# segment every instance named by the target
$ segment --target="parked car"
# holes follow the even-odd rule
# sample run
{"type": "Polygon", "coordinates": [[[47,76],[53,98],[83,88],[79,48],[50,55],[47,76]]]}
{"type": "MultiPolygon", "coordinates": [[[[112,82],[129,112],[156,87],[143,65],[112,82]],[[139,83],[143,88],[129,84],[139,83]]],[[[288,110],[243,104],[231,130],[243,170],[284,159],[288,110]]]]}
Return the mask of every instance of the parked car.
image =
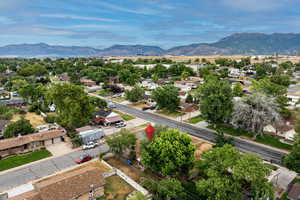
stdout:
{"type": "Polygon", "coordinates": [[[110,108],[116,108],[116,104],[112,102],[108,102],[107,107],[110,108]]]}
{"type": "Polygon", "coordinates": [[[118,128],[126,127],[126,123],[124,122],[119,122],[115,124],[115,127],[118,128]]]}
{"type": "Polygon", "coordinates": [[[98,147],[98,143],[96,142],[88,142],[87,144],[83,145],[83,148],[82,146],[83,150],[92,149],[96,147],[97,145],[98,147]]]}
{"type": "Polygon", "coordinates": [[[117,93],[117,94],[112,95],[112,98],[117,98],[122,97],[122,94],[121,93],[117,93]]]}
{"type": "Polygon", "coordinates": [[[146,106],[142,108],[143,111],[150,110],[155,110],[156,108],[156,106],[146,106]]]}
{"type": "Polygon", "coordinates": [[[92,157],[88,154],[84,154],[80,156],[79,159],[75,160],[76,163],[79,164],[92,160],[92,157]]]}

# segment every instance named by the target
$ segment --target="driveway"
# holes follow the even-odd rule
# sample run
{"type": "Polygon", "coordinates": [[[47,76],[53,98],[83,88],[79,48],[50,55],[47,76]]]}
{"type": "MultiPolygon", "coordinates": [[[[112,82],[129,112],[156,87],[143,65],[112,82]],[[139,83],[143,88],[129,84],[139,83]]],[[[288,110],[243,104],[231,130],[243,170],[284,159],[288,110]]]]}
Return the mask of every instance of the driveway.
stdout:
{"type": "Polygon", "coordinates": [[[74,151],[71,147],[70,144],[69,144],[65,142],[61,142],[54,144],[47,147],[45,148],[50,152],[51,152],[54,157],[60,156],[70,153],[74,151]]]}

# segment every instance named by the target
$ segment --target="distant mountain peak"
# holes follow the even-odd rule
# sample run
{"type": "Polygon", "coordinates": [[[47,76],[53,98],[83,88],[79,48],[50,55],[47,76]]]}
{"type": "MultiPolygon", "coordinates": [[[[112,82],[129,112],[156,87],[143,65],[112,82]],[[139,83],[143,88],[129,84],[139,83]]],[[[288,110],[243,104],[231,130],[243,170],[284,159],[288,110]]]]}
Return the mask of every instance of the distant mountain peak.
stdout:
{"type": "Polygon", "coordinates": [[[235,54],[254,55],[264,54],[269,55],[276,53],[281,54],[300,54],[300,34],[294,33],[275,33],[271,34],[259,33],[236,33],[223,38],[216,42],[212,43],[197,43],[197,41],[192,44],[179,46],[166,50],[165,50],[158,46],[136,44],[132,45],[123,45],[117,44],[104,49],[100,49],[89,47],[54,45],[49,45],[45,43],[29,44],[19,44],[0,47],[0,56],[33,57],[76,57],[83,56],[81,57],[90,56],[126,56],[147,55],[151,56],[160,55],[231,55],[235,54]]]}

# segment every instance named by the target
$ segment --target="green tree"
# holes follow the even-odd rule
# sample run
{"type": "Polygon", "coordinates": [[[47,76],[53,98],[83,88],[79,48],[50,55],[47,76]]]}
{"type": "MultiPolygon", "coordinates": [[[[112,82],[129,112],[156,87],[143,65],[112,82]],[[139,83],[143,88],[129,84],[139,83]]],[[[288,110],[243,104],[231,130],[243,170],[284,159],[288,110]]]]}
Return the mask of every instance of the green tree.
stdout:
{"type": "Polygon", "coordinates": [[[79,127],[83,126],[88,123],[92,114],[95,110],[95,105],[91,104],[90,99],[84,91],[83,87],[67,83],[61,84],[55,84],[47,91],[46,95],[47,101],[56,105],[56,111],[59,116],[60,124],[65,127],[70,129],[79,127]]]}
{"type": "Polygon", "coordinates": [[[189,93],[186,98],[185,102],[188,103],[193,103],[194,99],[192,95],[189,93]]]}
{"type": "Polygon", "coordinates": [[[223,132],[217,132],[217,136],[214,140],[215,145],[213,146],[216,147],[222,147],[226,144],[228,144],[233,146],[234,138],[232,137],[226,137],[223,132]]]}
{"type": "Polygon", "coordinates": [[[31,124],[30,124],[29,120],[26,120],[23,116],[21,119],[15,122],[8,124],[6,128],[5,129],[3,134],[5,138],[17,137],[19,135],[26,135],[34,132],[35,131],[31,124]]]}
{"type": "Polygon", "coordinates": [[[205,196],[209,200],[223,200],[242,199],[249,192],[253,199],[273,199],[274,195],[273,189],[270,182],[269,184],[267,178],[271,171],[269,167],[263,163],[261,159],[254,155],[250,154],[243,154],[239,152],[233,147],[227,144],[222,147],[214,148],[210,151],[205,152],[201,157],[202,158],[199,162],[198,166],[200,170],[205,176],[205,178],[200,180],[196,183],[199,194],[205,196]]]}
{"type": "Polygon", "coordinates": [[[255,93],[249,96],[245,96],[239,101],[235,103],[231,122],[235,127],[244,129],[251,132],[255,134],[254,137],[255,137],[259,134],[263,134],[264,127],[270,124],[275,125],[279,124],[281,120],[279,113],[279,107],[274,98],[271,98],[263,94],[259,93],[255,93]]]}
{"type": "Polygon", "coordinates": [[[175,87],[171,85],[165,85],[167,86],[160,87],[155,89],[152,93],[152,99],[156,102],[160,109],[165,109],[169,111],[170,112],[174,112],[176,111],[178,107],[180,102],[178,88],[175,87]]]}
{"type": "Polygon", "coordinates": [[[212,78],[208,80],[205,83],[199,87],[198,95],[200,98],[200,109],[202,114],[208,122],[213,123],[221,123],[225,122],[229,120],[231,116],[233,105],[232,100],[233,96],[232,94],[232,90],[229,83],[225,81],[217,79],[218,78],[212,78]]]}
{"type": "Polygon", "coordinates": [[[92,104],[99,108],[106,108],[107,106],[107,102],[103,99],[96,97],[90,96],[89,99],[91,104],[92,104]]]}
{"type": "Polygon", "coordinates": [[[284,161],[285,166],[291,170],[296,171],[294,172],[300,173],[300,137],[298,136],[295,140],[292,150],[289,154],[285,156],[283,161],[284,161]]]}
{"type": "Polygon", "coordinates": [[[177,179],[173,178],[167,178],[169,179],[164,179],[160,181],[153,181],[155,180],[147,179],[142,181],[142,185],[148,189],[153,195],[153,199],[156,200],[179,200],[185,199],[186,195],[184,191],[184,189],[181,184],[177,179]]]}
{"type": "Polygon", "coordinates": [[[135,150],[135,146],[136,142],[137,139],[135,135],[129,131],[125,129],[122,129],[119,133],[115,134],[114,135],[107,138],[106,141],[109,147],[110,151],[111,152],[120,157],[128,150],[133,151],[135,150]]]}
{"type": "Polygon", "coordinates": [[[131,102],[137,102],[143,99],[144,97],[145,92],[144,91],[141,87],[135,86],[134,88],[130,90],[126,90],[125,93],[125,98],[131,102]]]}
{"type": "Polygon", "coordinates": [[[234,97],[242,97],[244,95],[243,90],[240,83],[236,83],[233,88],[233,91],[232,92],[234,97]]]}
{"type": "Polygon", "coordinates": [[[139,191],[135,191],[137,192],[134,192],[132,197],[131,197],[126,200],[148,200],[148,198],[140,192],[139,191]]]}
{"type": "Polygon", "coordinates": [[[141,154],[142,160],[142,164],[147,168],[155,172],[160,173],[164,175],[177,175],[186,174],[193,166],[194,158],[194,154],[195,148],[190,137],[187,135],[182,133],[177,130],[166,130],[168,131],[162,132],[151,141],[143,146],[141,154]]]}
{"type": "Polygon", "coordinates": [[[190,73],[186,71],[183,71],[181,74],[181,78],[182,80],[186,80],[190,75],[190,73]]]}

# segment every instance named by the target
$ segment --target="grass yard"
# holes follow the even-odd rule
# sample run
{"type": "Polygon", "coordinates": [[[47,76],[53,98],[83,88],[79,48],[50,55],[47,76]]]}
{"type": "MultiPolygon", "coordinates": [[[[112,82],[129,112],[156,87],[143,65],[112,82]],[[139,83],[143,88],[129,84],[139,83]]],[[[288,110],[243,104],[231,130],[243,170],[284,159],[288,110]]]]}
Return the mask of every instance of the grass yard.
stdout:
{"type": "Polygon", "coordinates": [[[33,127],[38,127],[36,126],[44,125],[45,123],[45,122],[42,116],[32,112],[29,112],[24,115],[18,114],[14,115],[11,121],[15,122],[16,121],[22,118],[20,117],[23,116],[25,117],[25,119],[29,120],[33,127]]]}
{"type": "Polygon", "coordinates": [[[206,120],[200,115],[197,116],[189,119],[188,118],[187,122],[193,124],[198,124],[196,123],[206,120]]]}
{"type": "Polygon", "coordinates": [[[52,156],[52,154],[48,151],[45,149],[41,149],[28,154],[20,155],[18,155],[1,160],[0,161],[0,171],[2,171],[13,168],[29,163],[46,158],[52,156]]]}
{"type": "Polygon", "coordinates": [[[111,95],[111,93],[105,90],[101,90],[96,93],[101,96],[106,97],[111,95]]]}
{"type": "Polygon", "coordinates": [[[175,111],[177,112],[171,112],[164,110],[157,110],[159,111],[155,111],[155,113],[167,116],[172,118],[176,118],[184,115],[186,113],[175,111]]]}
{"type": "Polygon", "coordinates": [[[208,128],[221,131],[221,132],[234,136],[241,136],[250,140],[252,140],[257,142],[263,144],[277,148],[285,150],[291,150],[293,146],[282,142],[278,139],[274,137],[268,135],[262,136],[256,136],[258,137],[254,140],[253,138],[253,134],[244,130],[240,129],[236,129],[230,126],[226,125],[217,125],[217,127],[213,127],[213,125],[209,125],[208,128]]]}
{"type": "Polygon", "coordinates": [[[133,119],[135,119],[135,117],[125,113],[118,111],[114,110],[113,112],[114,112],[120,115],[125,121],[129,121],[133,119]]]}
{"type": "Polygon", "coordinates": [[[123,97],[119,97],[115,98],[112,98],[110,99],[116,102],[120,103],[124,101],[125,101],[127,100],[123,97]]]}
{"type": "Polygon", "coordinates": [[[114,175],[105,179],[106,183],[104,187],[104,196],[99,199],[100,200],[125,200],[128,194],[129,194],[134,191],[134,188],[133,188],[123,180],[123,179],[116,175],[114,175]]]}

